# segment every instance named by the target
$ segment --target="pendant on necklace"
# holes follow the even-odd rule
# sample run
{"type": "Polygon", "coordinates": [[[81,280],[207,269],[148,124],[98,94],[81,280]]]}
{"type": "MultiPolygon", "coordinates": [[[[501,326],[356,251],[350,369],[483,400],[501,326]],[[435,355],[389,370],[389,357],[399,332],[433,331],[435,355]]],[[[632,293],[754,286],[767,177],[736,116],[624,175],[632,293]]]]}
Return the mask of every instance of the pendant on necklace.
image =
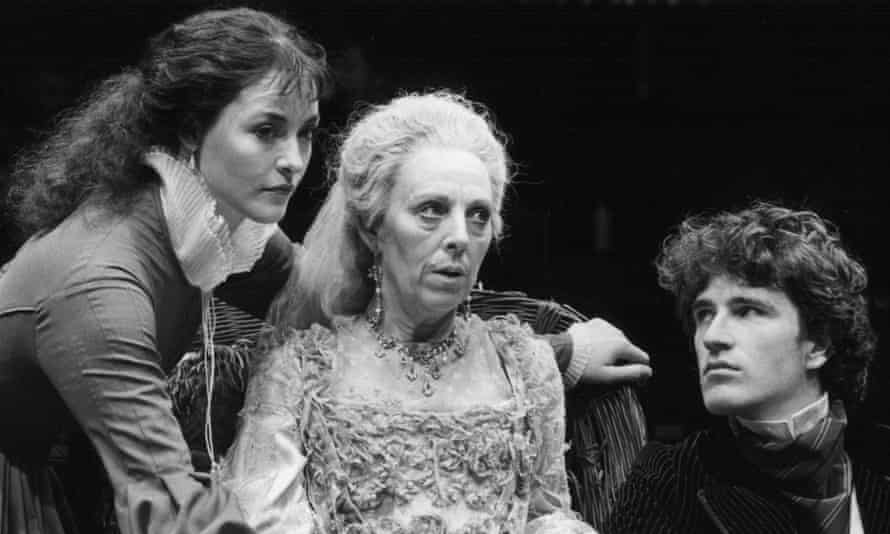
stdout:
{"type": "Polygon", "coordinates": [[[459,321],[445,338],[432,343],[422,343],[418,344],[399,341],[381,332],[379,320],[368,318],[368,327],[376,339],[378,346],[374,353],[377,358],[384,358],[387,354],[394,352],[398,355],[401,367],[405,370],[405,377],[411,382],[416,382],[419,377],[418,366],[423,376],[421,380],[421,390],[424,396],[429,397],[434,394],[434,388],[432,382],[440,379],[442,375],[442,367],[464,357],[465,348],[458,336],[459,321]]]}

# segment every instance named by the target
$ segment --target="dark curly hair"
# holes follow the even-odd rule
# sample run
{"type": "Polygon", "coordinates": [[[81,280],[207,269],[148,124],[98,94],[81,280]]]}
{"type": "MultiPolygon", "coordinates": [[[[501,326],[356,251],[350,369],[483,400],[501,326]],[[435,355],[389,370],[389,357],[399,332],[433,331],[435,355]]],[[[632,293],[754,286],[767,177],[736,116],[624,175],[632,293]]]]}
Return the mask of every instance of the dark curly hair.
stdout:
{"type": "Polygon", "coordinates": [[[135,195],[158,179],[143,166],[142,156],[150,147],[162,147],[178,155],[183,140],[200,141],[225,106],[234,100],[243,89],[275,72],[281,92],[297,91],[313,99],[324,95],[329,84],[324,48],[302,36],[295,27],[266,12],[244,8],[205,11],[172,25],[150,40],[141,63],[105,80],[78,106],[61,116],[54,131],[40,144],[19,156],[13,167],[13,183],[7,199],[25,236],[50,230],[93,194],[115,212],[126,211],[135,195]]]}
{"type": "Polygon", "coordinates": [[[864,267],[845,250],[835,226],[812,211],[796,211],[765,202],[758,202],[741,211],[689,217],[681,223],[678,230],[666,239],[656,263],[659,285],[676,296],[677,312],[687,332],[692,332],[691,305],[714,276],[726,275],[753,287],[768,287],[784,291],[799,311],[803,332],[811,339],[825,348],[828,361],[820,370],[821,383],[833,397],[841,399],[851,408],[859,404],[865,397],[868,368],[874,356],[876,340],[869,318],[866,297],[867,275],[864,267]]]}

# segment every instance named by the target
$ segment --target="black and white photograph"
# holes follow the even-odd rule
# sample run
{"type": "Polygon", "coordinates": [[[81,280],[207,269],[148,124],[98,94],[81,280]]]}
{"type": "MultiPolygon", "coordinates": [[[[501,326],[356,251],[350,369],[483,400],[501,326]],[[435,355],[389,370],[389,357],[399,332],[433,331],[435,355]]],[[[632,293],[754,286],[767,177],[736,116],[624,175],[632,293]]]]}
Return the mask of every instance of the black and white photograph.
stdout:
{"type": "Polygon", "coordinates": [[[890,206],[883,185],[890,173],[890,4],[878,1],[606,0],[68,0],[13,1],[0,16],[0,522],[0,534],[481,534],[890,533],[890,363],[884,353],[890,330],[890,206]]]}

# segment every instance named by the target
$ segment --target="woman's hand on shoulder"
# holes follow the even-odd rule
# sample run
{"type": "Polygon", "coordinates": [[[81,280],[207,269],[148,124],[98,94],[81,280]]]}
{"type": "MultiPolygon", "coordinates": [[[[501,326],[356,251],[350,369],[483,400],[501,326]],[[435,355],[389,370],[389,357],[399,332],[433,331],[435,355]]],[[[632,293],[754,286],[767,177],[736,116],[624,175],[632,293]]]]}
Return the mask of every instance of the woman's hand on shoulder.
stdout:
{"type": "Polygon", "coordinates": [[[648,354],[628,340],[622,331],[603,319],[595,318],[590,320],[572,325],[568,330],[573,346],[572,366],[577,366],[581,382],[597,384],[611,384],[643,381],[653,375],[648,354]]]}

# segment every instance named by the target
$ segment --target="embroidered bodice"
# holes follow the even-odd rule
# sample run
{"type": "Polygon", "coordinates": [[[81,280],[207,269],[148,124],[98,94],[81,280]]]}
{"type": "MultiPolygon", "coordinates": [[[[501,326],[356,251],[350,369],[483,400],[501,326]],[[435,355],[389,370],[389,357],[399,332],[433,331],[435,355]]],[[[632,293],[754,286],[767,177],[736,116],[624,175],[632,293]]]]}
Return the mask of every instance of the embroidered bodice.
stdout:
{"type": "MultiPolygon", "coordinates": [[[[251,521],[261,532],[446,533],[592,532],[591,528],[572,518],[563,459],[564,420],[562,382],[549,347],[511,317],[485,322],[474,316],[466,326],[468,355],[495,363],[481,368],[501,371],[507,394],[495,402],[475,403],[470,399],[451,410],[432,409],[422,402],[377,390],[373,393],[338,382],[352,365],[368,365],[367,373],[373,377],[375,363],[362,348],[370,338],[363,318],[343,318],[330,330],[319,326],[281,336],[275,348],[256,361],[242,415],[242,428],[225,464],[226,476],[251,521]]],[[[450,387],[445,375],[442,394],[453,399],[455,385],[468,383],[456,370],[450,387]]],[[[468,371],[478,374],[478,366],[468,371]]]]}

